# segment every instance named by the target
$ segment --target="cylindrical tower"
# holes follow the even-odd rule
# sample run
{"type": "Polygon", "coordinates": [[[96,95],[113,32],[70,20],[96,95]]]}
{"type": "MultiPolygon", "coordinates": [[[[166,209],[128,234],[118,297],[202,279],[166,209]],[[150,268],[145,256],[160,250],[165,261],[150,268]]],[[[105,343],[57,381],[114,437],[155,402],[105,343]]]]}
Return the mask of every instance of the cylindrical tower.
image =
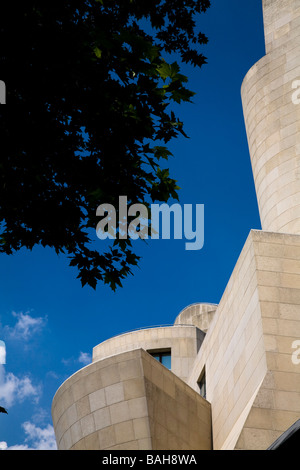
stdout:
{"type": "Polygon", "coordinates": [[[247,134],[258,203],[263,231],[282,232],[296,234],[300,234],[300,0],[263,0],[263,7],[266,51],[266,55],[250,69],[245,78],[242,87],[242,100],[247,134]]]}

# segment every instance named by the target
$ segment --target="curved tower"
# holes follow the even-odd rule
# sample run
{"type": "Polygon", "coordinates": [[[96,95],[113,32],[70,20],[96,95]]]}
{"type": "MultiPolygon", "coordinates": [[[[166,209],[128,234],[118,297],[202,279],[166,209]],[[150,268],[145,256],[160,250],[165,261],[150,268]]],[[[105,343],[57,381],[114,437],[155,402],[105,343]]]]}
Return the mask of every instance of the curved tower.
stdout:
{"type": "Polygon", "coordinates": [[[250,153],[261,221],[262,229],[266,231],[296,234],[300,234],[300,53],[300,0],[263,0],[264,27],[265,33],[266,55],[250,69],[245,78],[242,87],[242,100],[250,153]]]}

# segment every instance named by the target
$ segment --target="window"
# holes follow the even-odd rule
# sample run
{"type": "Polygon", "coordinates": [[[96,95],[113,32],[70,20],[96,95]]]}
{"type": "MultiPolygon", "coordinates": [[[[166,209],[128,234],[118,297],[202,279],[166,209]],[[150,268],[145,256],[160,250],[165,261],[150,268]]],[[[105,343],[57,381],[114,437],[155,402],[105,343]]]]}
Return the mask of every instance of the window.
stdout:
{"type": "Polygon", "coordinates": [[[205,367],[200,375],[199,379],[197,383],[198,383],[200,395],[204,398],[206,398],[206,380],[205,367]]]}
{"type": "Polygon", "coordinates": [[[171,350],[169,349],[170,350],[156,351],[148,351],[150,355],[160,362],[160,363],[166,367],[166,368],[171,369],[171,350]]]}

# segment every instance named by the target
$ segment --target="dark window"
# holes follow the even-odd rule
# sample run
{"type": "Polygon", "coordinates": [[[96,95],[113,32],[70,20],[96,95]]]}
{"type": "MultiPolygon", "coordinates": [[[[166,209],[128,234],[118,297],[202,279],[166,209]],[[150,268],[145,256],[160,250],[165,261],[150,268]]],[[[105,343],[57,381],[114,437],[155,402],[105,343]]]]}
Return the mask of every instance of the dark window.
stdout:
{"type": "Polygon", "coordinates": [[[160,363],[166,367],[166,368],[171,369],[171,350],[155,352],[152,352],[148,351],[150,355],[160,362],[160,363]]]}
{"type": "Polygon", "coordinates": [[[201,374],[199,379],[198,382],[199,389],[200,395],[204,398],[206,398],[206,380],[205,369],[201,374]]]}

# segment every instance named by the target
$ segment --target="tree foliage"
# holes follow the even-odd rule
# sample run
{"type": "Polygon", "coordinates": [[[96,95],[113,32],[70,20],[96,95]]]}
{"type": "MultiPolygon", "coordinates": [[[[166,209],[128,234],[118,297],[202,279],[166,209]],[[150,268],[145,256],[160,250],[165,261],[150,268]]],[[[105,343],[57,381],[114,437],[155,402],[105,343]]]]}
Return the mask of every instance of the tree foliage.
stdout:
{"type": "Polygon", "coordinates": [[[78,0],[27,0],[19,3],[7,2],[1,6],[0,25],[0,79],[6,83],[7,92],[6,105],[1,107],[0,114],[1,157],[0,162],[0,252],[11,254],[23,247],[31,249],[36,245],[51,246],[59,253],[66,253],[70,258],[70,264],[77,267],[82,284],[96,285],[100,279],[115,289],[129,273],[138,260],[129,240],[116,240],[113,247],[105,251],[92,249],[89,243],[89,230],[97,227],[96,209],[99,204],[109,203],[117,207],[119,195],[127,195],[128,203],[143,202],[147,199],[166,202],[170,197],[177,198],[177,185],[168,172],[161,169],[161,159],[168,160],[171,154],[166,145],[180,134],[185,135],[182,122],[172,109],[172,103],[190,102],[193,94],[187,87],[187,77],[180,73],[180,67],[176,61],[167,59],[175,53],[184,62],[200,68],[206,61],[198,46],[207,42],[206,36],[198,30],[196,23],[197,15],[206,11],[210,4],[209,0],[78,0]]]}

